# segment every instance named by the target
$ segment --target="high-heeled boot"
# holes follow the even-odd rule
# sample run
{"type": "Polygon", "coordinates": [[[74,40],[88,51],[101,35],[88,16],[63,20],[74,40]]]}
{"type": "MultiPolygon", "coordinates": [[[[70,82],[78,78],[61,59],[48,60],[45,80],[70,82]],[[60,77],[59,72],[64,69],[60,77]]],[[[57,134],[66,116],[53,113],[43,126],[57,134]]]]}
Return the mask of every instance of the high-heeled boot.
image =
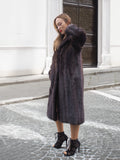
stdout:
{"type": "Polygon", "coordinates": [[[67,135],[63,132],[57,132],[55,135],[55,139],[57,139],[56,143],[53,145],[53,147],[58,149],[59,147],[60,149],[64,141],[66,141],[66,149],[67,147],[67,139],[68,139],[67,135]]]}
{"type": "Polygon", "coordinates": [[[78,139],[74,140],[70,139],[69,141],[69,145],[68,148],[64,153],[65,156],[70,156],[74,155],[77,149],[78,149],[78,152],[80,152],[80,141],[79,143],[78,139]]]}

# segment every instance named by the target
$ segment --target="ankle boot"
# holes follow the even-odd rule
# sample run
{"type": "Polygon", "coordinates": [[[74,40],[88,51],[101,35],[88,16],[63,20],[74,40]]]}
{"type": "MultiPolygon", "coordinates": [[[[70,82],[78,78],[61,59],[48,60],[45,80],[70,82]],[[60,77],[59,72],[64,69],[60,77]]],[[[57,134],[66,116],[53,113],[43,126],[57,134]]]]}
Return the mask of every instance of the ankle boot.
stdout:
{"type": "Polygon", "coordinates": [[[58,149],[59,147],[60,149],[64,141],[66,141],[66,148],[67,146],[67,139],[68,139],[67,135],[63,132],[57,132],[55,135],[55,139],[57,139],[57,140],[53,147],[58,149]]]}
{"type": "Polygon", "coordinates": [[[68,148],[64,153],[65,156],[70,156],[74,155],[77,149],[78,149],[78,152],[80,152],[80,141],[79,143],[78,139],[74,140],[70,139],[68,148]]]}

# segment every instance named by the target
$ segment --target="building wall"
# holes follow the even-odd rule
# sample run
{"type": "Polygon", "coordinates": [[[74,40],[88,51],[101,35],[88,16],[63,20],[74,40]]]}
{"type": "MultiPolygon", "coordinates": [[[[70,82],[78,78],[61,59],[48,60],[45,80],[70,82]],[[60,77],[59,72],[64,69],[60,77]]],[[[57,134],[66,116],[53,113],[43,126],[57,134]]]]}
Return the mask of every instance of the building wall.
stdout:
{"type": "Polygon", "coordinates": [[[110,14],[110,21],[111,19],[110,27],[111,25],[110,32],[111,33],[110,40],[110,46],[111,56],[111,60],[112,66],[120,66],[120,23],[119,19],[120,15],[120,1],[118,0],[111,0],[110,9],[111,13],[110,14]]]}
{"type": "Polygon", "coordinates": [[[47,49],[47,14],[46,10],[47,6],[47,0],[42,1],[42,6],[40,0],[1,0],[0,3],[0,77],[5,76],[27,75],[30,74],[40,74],[44,71],[46,57],[47,49]]]}

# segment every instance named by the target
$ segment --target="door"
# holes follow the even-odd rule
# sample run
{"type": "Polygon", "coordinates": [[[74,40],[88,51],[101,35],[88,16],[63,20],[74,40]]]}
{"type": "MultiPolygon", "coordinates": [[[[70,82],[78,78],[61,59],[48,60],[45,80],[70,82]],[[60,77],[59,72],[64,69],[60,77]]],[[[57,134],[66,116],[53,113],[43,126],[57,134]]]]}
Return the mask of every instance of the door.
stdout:
{"type": "Polygon", "coordinates": [[[93,67],[97,66],[97,4],[98,6],[97,0],[63,0],[63,12],[68,14],[72,19],[72,23],[77,25],[85,30],[87,36],[87,40],[84,46],[82,51],[83,63],[84,67],[93,67]]]}

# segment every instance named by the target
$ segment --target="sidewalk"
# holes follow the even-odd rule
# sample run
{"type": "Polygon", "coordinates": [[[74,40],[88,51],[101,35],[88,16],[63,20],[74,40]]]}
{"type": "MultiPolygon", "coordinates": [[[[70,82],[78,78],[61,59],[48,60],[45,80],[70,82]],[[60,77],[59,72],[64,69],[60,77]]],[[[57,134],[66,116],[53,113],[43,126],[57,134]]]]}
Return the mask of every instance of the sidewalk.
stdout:
{"type": "Polygon", "coordinates": [[[35,76],[31,75],[33,76],[26,76],[16,77],[4,78],[0,78],[0,105],[9,104],[14,103],[27,101],[37,99],[43,98],[47,96],[48,96],[49,87],[50,83],[49,79],[47,75],[39,75],[35,76]]]}
{"type": "MultiPolygon", "coordinates": [[[[37,99],[43,98],[48,96],[49,89],[50,83],[48,75],[31,75],[27,76],[9,77],[4,78],[0,78],[0,105],[9,104],[14,103],[27,101],[37,99]]],[[[118,67],[115,68],[84,68],[84,90],[87,90],[105,88],[120,85],[120,68],[118,67]]]]}

